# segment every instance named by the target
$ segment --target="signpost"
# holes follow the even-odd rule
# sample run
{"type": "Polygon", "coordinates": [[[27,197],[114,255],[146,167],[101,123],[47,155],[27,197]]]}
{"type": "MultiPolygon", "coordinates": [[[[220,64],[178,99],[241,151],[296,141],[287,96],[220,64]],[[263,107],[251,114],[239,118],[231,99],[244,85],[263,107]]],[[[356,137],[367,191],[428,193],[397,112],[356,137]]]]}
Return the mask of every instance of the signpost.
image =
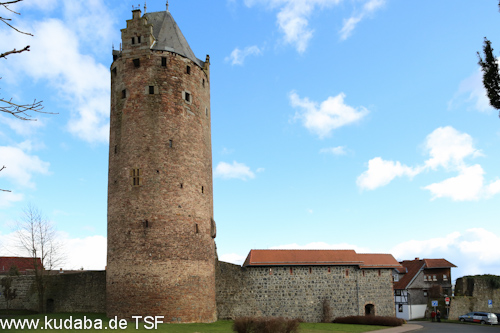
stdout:
{"type": "Polygon", "coordinates": [[[488,307],[491,308],[492,308],[493,304],[491,299],[489,300],[488,301],[488,307]]]}

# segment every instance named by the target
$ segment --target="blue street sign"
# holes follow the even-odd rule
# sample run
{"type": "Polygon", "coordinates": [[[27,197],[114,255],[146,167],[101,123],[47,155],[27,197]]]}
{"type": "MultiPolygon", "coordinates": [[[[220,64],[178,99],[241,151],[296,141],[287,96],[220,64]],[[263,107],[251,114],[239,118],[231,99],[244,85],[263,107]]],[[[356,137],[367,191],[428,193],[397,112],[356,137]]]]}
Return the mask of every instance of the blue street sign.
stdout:
{"type": "Polygon", "coordinates": [[[438,305],[438,301],[437,300],[433,300],[432,302],[432,306],[435,307],[439,306],[438,305]]]}
{"type": "Polygon", "coordinates": [[[488,300],[488,305],[492,305],[492,300],[490,300],[492,299],[488,300]]]}

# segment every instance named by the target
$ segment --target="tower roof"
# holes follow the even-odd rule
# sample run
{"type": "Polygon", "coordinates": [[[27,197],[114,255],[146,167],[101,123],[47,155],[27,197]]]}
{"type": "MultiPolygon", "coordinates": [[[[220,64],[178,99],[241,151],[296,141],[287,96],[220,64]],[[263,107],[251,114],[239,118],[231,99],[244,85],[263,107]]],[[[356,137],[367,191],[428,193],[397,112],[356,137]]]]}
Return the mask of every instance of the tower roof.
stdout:
{"type": "Polygon", "coordinates": [[[153,28],[153,34],[156,40],[156,41],[151,48],[153,50],[159,50],[173,52],[183,56],[191,60],[201,67],[203,67],[204,62],[196,57],[171,14],[167,11],[155,12],[143,14],[147,19],[149,24],[152,24],[153,28]]]}

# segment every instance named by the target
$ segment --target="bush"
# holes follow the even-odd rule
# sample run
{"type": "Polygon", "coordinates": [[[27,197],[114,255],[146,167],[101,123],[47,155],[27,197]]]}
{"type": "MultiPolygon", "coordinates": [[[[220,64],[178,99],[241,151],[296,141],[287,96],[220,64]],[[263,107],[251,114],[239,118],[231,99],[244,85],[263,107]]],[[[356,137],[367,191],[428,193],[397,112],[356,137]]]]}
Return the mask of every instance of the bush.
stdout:
{"type": "Polygon", "coordinates": [[[372,325],[385,326],[400,326],[406,323],[406,320],[394,317],[382,316],[375,316],[372,315],[368,316],[357,316],[339,317],[333,320],[333,323],[352,324],[372,325]]]}
{"type": "Polygon", "coordinates": [[[279,317],[273,318],[240,317],[235,319],[234,323],[232,328],[234,332],[241,333],[295,333],[299,332],[299,326],[300,322],[296,319],[287,319],[279,317]]]}

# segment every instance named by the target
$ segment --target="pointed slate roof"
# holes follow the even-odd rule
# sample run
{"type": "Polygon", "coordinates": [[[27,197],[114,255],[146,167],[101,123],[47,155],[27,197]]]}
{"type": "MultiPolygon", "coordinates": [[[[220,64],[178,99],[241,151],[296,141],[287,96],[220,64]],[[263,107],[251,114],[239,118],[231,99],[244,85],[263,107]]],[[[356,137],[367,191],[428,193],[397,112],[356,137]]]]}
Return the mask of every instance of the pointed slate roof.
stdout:
{"type": "Polygon", "coordinates": [[[173,18],[170,12],[165,11],[163,12],[153,12],[144,14],[148,21],[148,24],[152,24],[153,28],[153,34],[156,40],[156,41],[151,48],[153,50],[159,50],[173,52],[183,56],[191,60],[201,67],[204,67],[204,62],[196,57],[194,53],[191,49],[188,43],[177,24],[173,18]]]}

